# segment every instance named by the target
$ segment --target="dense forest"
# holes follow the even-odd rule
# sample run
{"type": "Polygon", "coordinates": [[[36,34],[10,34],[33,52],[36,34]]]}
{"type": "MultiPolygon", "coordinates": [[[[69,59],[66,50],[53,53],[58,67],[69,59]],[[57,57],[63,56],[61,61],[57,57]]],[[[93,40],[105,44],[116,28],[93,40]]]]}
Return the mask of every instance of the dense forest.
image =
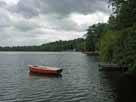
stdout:
{"type": "Polygon", "coordinates": [[[91,26],[87,29],[87,33],[85,34],[86,38],[85,39],[81,38],[73,40],[67,41],[58,41],[41,45],[40,46],[36,46],[8,47],[0,47],[0,51],[74,51],[98,51],[100,55],[102,61],[120,64],[127,65],[129,66],[129,70],[135,72],[136,72],[136,0],[109,0],[109,6],[111,6],[113,12],[110,17],[108,23],[101,23],[95,24],[91,26]]]}
{"type": "Polygon", "coordinates": [[[61,40],[59,41],[48,43],[37,46],[20,46],[6,47],[0,47],[0,51],[84,51],[85,49],[85,39],[81,38],[76,39],[67,41],[61,41],[61,40]]]}
{"type": "Polygon", "coordinates": [[[102,61],[109,62],[126,65],[129,67],[129,71],[136,72],[136,0],[109,0],[109,5],[112,6],[112,10],[113,12],[111,15],[107,24],[96,24],[92,26],[90,26],[86,35],[86,44],[87,50],[93,50],[91,51],[98,50],[100,54],[100,56],[102,61]]]}

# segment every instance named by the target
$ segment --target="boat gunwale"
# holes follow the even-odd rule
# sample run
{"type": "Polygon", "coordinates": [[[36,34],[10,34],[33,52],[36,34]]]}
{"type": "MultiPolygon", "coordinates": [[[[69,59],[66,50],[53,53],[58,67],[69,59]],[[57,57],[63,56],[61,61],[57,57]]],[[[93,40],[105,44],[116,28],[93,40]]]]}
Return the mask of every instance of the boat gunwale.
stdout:
{"type": "Polygon", "coordinates": [[[52,67],[44,66],[40,66],[36,65],[36,66],[31,65],[27,65],[31,68],[33,68],[45,70],[50,70],[54,71],[63,70],[60,68],[52,67]]]}

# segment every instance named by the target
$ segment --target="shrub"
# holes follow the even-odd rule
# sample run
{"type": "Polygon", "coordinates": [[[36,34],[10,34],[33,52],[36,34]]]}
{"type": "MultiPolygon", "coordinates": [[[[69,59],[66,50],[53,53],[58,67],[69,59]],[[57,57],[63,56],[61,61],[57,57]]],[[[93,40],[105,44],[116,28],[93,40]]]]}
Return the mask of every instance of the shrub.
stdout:
{"type": "Polygon", "coordinates": [[[98,44],[99,45],[98,47],[100,52],[100,56],[102,60],[102,61],[111,62],[115,63],[120,64],[128,65],[129,69],[129,71],[136,72],[136,30],[134,26],[133,28],[129,28],[125,30],[116,32],[110,31],[112,32],[108,32],[104,34],[103,35],[100,40],[98,44]]]}

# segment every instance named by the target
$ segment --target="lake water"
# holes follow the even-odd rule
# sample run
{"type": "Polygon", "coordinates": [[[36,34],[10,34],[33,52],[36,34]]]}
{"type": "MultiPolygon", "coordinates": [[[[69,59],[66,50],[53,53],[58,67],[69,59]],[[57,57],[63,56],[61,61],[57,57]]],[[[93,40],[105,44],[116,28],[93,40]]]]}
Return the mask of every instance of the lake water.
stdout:
{"type": "Polygon", "coordinates": [[[115,98],[114,87],[113,87],[111,82],[110,81],[103,73],[98,71],[98,60],[93,56],[89,56],[85,54],[78,52],[0,52],[0,102],[115,102],[115,98]],[[52,77],[48,76],[42,76],[30,74],[28,68],[27,64],[42,65],[46,65],[50,66],[63,68],[62,76],[56,77],[57,76],[52,77]]]}

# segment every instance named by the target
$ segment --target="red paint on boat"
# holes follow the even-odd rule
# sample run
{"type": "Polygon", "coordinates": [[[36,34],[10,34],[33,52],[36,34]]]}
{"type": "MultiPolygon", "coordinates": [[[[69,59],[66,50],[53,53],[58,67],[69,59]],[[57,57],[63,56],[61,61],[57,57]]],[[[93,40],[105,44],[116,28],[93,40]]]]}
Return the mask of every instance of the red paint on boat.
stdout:
{"type": "Polygon", "coordinates": [[[44,66],[37,66],[29,65],[29,68],[30,72],[38,73],[45,74],[59,74],[63,71],[61,70],[63,69],[50,67],[44,66]]]}

